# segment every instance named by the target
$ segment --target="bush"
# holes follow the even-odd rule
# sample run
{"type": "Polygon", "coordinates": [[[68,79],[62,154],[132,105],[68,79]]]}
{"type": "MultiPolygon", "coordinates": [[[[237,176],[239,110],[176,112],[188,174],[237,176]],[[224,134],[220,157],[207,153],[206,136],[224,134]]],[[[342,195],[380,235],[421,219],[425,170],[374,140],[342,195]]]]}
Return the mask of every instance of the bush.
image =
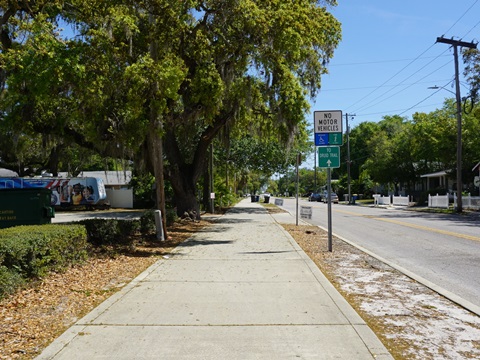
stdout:
{"type": "Polygon", "coordinates": [[[118,221],[115,219],[88,219],[80,222],[80,224],[84,225],[86,230],[88,242],[93,244],[99,246],[107,244],[114,244],[118,236],[118,221]]]}
{"type": "MultiPolygon", "coordinates": [[[[166,212],[166,225],[169,226],[173,225],[178,219],[178,216],[175,209],[167,209],[166,212]]],[[[156,232],[156,227],[155,230],[156,232]]]]}
{"type": "Polygon", "coordinates": [[[154,210],[146,210],[140,219],[140,230],[143,235],[148,235],[155,234],[156,232],[155,215],[154,210]]]}
{"type": "Polygon", "coordinates": [[[9,293],[26,279],[40,277],[52,270],[60,271],[72,264],[85,260],[87,256],[87,240],[85,228],[79,225],[48,225],[19,226],[0,230],[0,296],[9,293]]]}
{"type": "Polygon", "coordinates": [[[122,245],[130,244],[132,240],[132,236],[140,229],[141,222],[137,220],[99,219],[89,219],[81,221],[81,222],[86,228],[88,242],[97,246],[121,244],[122,245]]]}
{"type": "Polygon", "coordinates": [[[125,239],[130,237],[134,235],[140,230],[140,221],[138,220],[119,220],[118,223],[118,227],[119,235],[123,238],[125,239]]]}
{"type": "Polygon", "coordinates": [[[22,286],[25,282],[22,276],[16,271],[12,269],[8,269],[8,268],[2,265],[0,268],[0,299],[15,292],[15,290],[22,286]]]}

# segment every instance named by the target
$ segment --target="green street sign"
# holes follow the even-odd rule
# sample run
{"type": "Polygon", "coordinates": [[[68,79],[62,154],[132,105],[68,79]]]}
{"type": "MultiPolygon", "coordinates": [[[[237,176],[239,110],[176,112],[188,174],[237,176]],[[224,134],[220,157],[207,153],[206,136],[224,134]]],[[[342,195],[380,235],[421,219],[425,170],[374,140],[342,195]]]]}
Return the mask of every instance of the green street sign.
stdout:
{"type": "Polygon", "coordinates": [[[321,168],[340,168],[340,148],[337,146],[329,146],[327,147],[318,147],[318,166],[321,168]]]}

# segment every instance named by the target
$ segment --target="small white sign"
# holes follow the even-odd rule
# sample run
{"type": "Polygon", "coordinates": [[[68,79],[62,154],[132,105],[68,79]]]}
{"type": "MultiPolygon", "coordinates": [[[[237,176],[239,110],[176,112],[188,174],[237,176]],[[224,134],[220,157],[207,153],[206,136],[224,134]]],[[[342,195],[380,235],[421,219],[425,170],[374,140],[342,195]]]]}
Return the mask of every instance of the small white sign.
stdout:
{"type": "Polygon", "coordinates": [[[280,199],[276,198],[275,201],[275,205],[279,206],[283,206],[283,199],[280,199]]]}
{"type": "Polygon", "coordinates": [[[306,206],[300,206],[300,217],[303,219],[312,219],[312,207],[306,206]]]}
{"type": "Polygon", "coordinates": [[[210,195],[210,199],[215,199],[215,193],[211,193],[210,195]]]}

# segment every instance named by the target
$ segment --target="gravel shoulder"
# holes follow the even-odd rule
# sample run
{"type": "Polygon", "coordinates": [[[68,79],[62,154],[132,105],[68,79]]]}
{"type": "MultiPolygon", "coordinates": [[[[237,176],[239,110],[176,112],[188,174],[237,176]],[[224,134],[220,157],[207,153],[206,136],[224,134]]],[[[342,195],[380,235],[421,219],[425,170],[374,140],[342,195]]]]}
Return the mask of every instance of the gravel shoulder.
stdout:
{"type": "MultiPolygon", "coordinates": [[[[283,226],[373,330],[396,359],[480,359],[480,317],[467,311],[429,289],[379,261],[337,238],[333,237],[333,252],[327,252],[327,234],[319,227],[286,225],[283,226]]],[[[83,265],[74,267],[63,273],[53,273],[32,286],[0,301],[0,359],[33,359],[50,343],[78,320],[107,298],[120,289],[161,257],[166,256],[181,242],[189,238],[192,234],[211,224],[211,217],[198,222],[182,222],[169,229],[170,241],[163,243],[141,239],[128,249],[115,249],[97,254],[83,265]]],[[[281,209],[267,208],[271,212],[281,209]]]]}
{"type": "Polygon", "coordinates": [[[468,311],[396,270],[333,236],[333,251],[329,252],[327,247],[328,235],[325,231],[315,226],[282,225],[302,248],[373,330],[391,353],[397,359],[480,359],[480,317],[468,311]]]}

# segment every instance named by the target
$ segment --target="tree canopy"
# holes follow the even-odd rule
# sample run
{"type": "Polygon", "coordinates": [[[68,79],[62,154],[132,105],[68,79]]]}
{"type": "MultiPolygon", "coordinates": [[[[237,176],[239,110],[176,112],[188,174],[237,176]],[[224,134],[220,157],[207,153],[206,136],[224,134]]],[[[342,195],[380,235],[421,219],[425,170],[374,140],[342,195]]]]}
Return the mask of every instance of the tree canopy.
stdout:
{"type": "Polygon", "coordinates": [[[291,1],[149,0],[141,2],[98,0],[94,1],[76,0],[69,2],[57,1],[17,2],[1,1],[0,54],[0,83],[2,87],[0,129],[2,133],[0,160],[1,166],[18,169],[45,168],[55,173],[72,144],[101,155],[132,160],[137,168],[154,172],[159,162],[174,191],[179,213],[198,208],[196,200],[196,184],[205,171],[209,145],[219,136],[228,150],[231,138],[243,139],[247,136],[257,137],[266,144],[278,144],[278,152],[273,146],[271,156],[285,156],[288,152],[280,151],[305,138],[305,114],[309,107],[308,96],[314,96],[321,85],[321,79],[340,39],[340,24],[328,10],[336,1],[291,1]]]}

